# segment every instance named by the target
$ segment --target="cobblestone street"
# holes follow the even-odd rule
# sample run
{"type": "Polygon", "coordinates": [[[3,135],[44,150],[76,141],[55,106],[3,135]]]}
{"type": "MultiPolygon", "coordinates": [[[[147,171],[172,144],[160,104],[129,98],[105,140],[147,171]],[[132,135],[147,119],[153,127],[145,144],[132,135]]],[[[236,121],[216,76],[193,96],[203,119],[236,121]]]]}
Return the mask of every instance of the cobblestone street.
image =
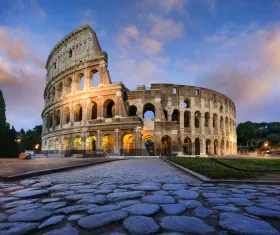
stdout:
{"type": "Polygon", "coordinates": [[[157,159],[134,159],[108,163],[66,172],[51,174],[11,183],[0,182],[0,234],[57,234],[61,235],[90,234],[110,234],[114,235],[129,234],[265,234],[279,234],[280,228],[279,220],[280,216],[280,186],[268,185],[254,185],[204,184],[180,171],[167,163],[157,159]]]}

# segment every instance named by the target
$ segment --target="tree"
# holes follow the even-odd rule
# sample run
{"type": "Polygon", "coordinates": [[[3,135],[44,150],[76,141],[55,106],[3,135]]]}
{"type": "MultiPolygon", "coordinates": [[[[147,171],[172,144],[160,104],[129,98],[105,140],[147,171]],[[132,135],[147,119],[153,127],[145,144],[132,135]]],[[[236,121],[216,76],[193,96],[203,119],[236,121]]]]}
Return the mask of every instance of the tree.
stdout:
{"type": "Polygon", "coordinates": [[[253,123],[249,121],[248,121],[244,123],[240,123],[237,127],[237,131],[238,141],[239,145],[246,145],[248,141],[254,139],[256,136],[256,131],[255,127],[253,123]]]}
{"type": "Polygon", "coordinates": [[[6,113],[5,115],[6,107],[5,102],[2,91],[0,89],[0,126],[4,125],[3,126],[6,124],[6,113]]]}
{"type": "Polygon", "coordinates": [[[280,139],[279,135],[275,134],[271,134],[267,136],[267,140],[269,141],[271,146],[273,146],[279,144],[280,144],[280,139]]]}

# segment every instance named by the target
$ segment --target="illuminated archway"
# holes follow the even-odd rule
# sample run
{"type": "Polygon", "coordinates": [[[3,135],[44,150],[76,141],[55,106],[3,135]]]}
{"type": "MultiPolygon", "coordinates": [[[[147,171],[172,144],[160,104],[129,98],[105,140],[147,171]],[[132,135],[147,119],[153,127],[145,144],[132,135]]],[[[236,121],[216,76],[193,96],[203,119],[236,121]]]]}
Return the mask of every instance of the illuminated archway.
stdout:
{"type": "Polygon", "coordinates": [[[162,137],[161,142],[161,148],[162,152],[164,155],[168,155],[168,154],[170,155],[172,151],[172,141],[170,136],[166,135],[162,137]]]}
{"type": "Polygon", "coordinates": [[[68,138],[64,138],[63,141],[63,149],[64,151],[68,151],[70,146],[69,143],[69,139],[68,138]]]}
{"type": "Polygon", "coordinates": [[[87,136],[86,143],[86,150],[89,151],[96,151],[96,137],[94,136],[89,136],[88,138],[87,136]]]}
{"type": "Polygon", "coordinates": [[[196,155],[200,155],[200,141],[197,137],[195,140],[195,153],[196,155]]]}
{"type": "Polygon", "coordinates": [[[105,153],[113,153],[114,147],[114,136],[110,134],[108,134],[104,136],[102,140],[102,148],[105,153]]]}
{"type": "Polygon", "coordinates": [[[154,137],[150,135],[147,135],[143,137],[143,140],[148,153],[150,156],[154,156],[155,154],[155,141],[154,137]]]}
{"type": "Polygon", "coordinates": [[[106,100],[104,103],[104,107],[103,105],[104,111],[104,117],[107,118],[114,118],[115,114],[115,104],[113,100],[109,99],[110,100],[106,100]]]}
{"type": "Polygon", "coordinates": [[[82,138],[78,136],[76,137],[75,138],[73,142],[74,146],[74,150],[82,150],[82,138]]]}
{"type": "Polygon", "coordinates": [[[134,138],[132,134],[125,134],[122,139],[122,148],[124,153],[131,153],[133,151],[134,147],[134,138]]]}

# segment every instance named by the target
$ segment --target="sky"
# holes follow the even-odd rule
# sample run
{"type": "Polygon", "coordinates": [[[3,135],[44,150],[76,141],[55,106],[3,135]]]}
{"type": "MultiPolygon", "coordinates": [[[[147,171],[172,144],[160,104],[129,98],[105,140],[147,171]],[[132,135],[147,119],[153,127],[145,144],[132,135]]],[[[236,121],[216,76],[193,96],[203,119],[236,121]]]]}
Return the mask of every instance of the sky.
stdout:
{"type": "Polygon", "coordinates": [[[269,122],[280,121],[280,0],[134,0],[83,0],[16,0],[10,1],[0,0],[0,88],[3,92],[6,104],[6,111],[7,121],[17,129],[31,129],[36,125],[42,124],[41,114],[44,104],[43,93],[46,82],[45,62],[52,48],[66,35],[77,28],[88,23],[97,34],[102,49],[109,54],[108,67],[113,82],[121,81],[130,89],[136,89],[137,85],[144,85],[148,86],[152,83],[169,83],[191,85],[213,89],[226,95],[232,99],[236,106],[237,114],[237,123],[246,121],[261,122],[269,122]]]}

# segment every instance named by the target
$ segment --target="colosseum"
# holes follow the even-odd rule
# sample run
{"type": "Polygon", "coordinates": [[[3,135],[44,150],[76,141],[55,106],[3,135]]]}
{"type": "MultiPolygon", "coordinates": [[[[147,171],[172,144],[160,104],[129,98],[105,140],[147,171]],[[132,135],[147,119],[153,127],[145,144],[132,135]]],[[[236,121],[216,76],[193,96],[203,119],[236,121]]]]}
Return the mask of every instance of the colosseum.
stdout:
{"type": "Polygon", "coordinates": [[[86,153],[105,153],[109,155],[155,156],[164,155],[193,155],[197,156],[232,155],[237,154],[236,129],[236,110],[233,101],[224,95],[209,89],[193,86],[170,84],[151,84],[149,88],[144,85],[139,85],[136,90],[130,90],[121,82],[112,82],[108,69],[108,55],[101,48],[95,32],[89,26],[85,25],[70,33],[57,44],[51,51],[46,63],[46,85],[44,93],[45,106],[42,115],[43,123],[42,150],[53,151],[59,151],[63,154],[82,151],[86,153]]]}

